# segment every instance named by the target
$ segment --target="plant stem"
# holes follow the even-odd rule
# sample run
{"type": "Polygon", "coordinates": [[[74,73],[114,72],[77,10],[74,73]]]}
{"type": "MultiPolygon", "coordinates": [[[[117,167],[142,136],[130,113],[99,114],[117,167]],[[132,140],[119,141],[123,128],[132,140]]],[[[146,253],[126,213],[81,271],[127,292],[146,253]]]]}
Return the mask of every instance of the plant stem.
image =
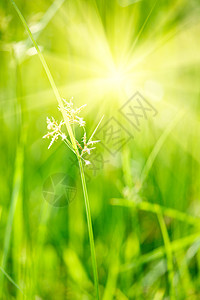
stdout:
{"type": "Polygon", "coordinates": [[[157,206],[156,208],[157,212],[157,216],[161,231],[163,238],[166,255],[167,260],[167,264],[168,276],[169,286],[170,292],[169,292],[171,300],[175,300],[175,293],[173,281],[174,279],[173,260],[172,250],[171,249],[171,245],[167,229],[162,213],[162,212],[157,206]]]}
{"type": "Polygon", "coordinates": [[[95,248],[94,243],[94,239],[92,225],[91,217],[90,206],[88,196],[87,188],[86,184],[84,171],[82,162],[80,156],[78,159],[81,177],[81,179],[83,191],[84,196],[86,213],[87,217],[87,221],[89,236],[90,245],[92,264],[93,270],[94,280],[96,291],[96,298],[99,299],[99,294],[98,277],[97,266],[95,248]]]}
{"type": "Polygon", "coordinates": [[[67,116],[65,112],[64,106],[59,92],[54,81],[53,77],[51,73],[44,57],[40,49],[29,28],[24,18],[19,9],[15,3],[14,0],[10,0],[12,3],[22,22],[24,26],[27,31],[30,38],[34,45],[40,60],[43,66],[47,76],[51,85],[56,98],[60,107],[61,112],[63,116],[73,147],[79,163],[79,167],[81,176],[82,187],[84,196],[86,213],[88,229],[89,235],[90,247],[92,262],[94,281],[96,292],[96,299],[99,300],[99,291],[98,276],[96,258],[93,233],[91,217],[89,200],[88,197],[87,188],[85,178],[84,171],[82,163],[77,147],[75,138],[67,116]]]}

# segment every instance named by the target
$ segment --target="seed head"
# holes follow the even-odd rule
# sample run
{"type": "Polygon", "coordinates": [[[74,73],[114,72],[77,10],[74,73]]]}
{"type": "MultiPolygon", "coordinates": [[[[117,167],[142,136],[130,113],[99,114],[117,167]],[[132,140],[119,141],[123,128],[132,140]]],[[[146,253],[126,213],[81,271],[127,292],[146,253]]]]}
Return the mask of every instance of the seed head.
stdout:
{"type": "MultiPolygon", "coordinates": [[[[94,132],[91,137],[87,142],[87,137],[85,127],[86,124],[83,118],[79,116],[79,113],[85,108],[86,104],[85,104],[78,108],[74,108],[72,100],[74,98],[71,98],[68,103],[65,99],[62,99],[64,107],[65,112],[70,124],[73,124],[83,128],[84,133],[80,143],[76,140],[80,157],[84,160],[85,164],[87,165],[91,164],[89,160],[85,160],[84,157],[85,153],[90,154],[92,150],[96,149],[94,148],[96,147],[90,147],[99,142],[100,141],[93,141],[90,139],[94,136],[94,132]]],[[[58,140],[59,136],[60,136],[63,142],[64,140],[69,147],[69,148],[73,150],[72,144],[70,142],[67,138],[66,134],[62,131],[62,126],[65,122],[62,119],[59,124],[52,116],[51,119],[47,117],[47,125],[48,133],[42,138],[51,138],[51,141],[48,147],[48,149],[51,147],[54,142],[58,140]]],[[[59,105],[57,109],[61,110],[59,105]]]]}

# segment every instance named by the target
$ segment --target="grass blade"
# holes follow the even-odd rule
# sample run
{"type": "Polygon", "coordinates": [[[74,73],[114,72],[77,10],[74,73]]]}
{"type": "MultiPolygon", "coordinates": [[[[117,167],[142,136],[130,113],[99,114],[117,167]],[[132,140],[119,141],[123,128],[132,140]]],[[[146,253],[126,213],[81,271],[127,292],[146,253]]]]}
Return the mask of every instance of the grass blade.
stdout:
{"type": "Polygon", "coordinates": [[[23,294],[23,291],[21,289],[14,281],[2,267],[0,267],[0,269],[1,271],[10,282],[23,294]]]}
{"type": "Polygon", "coordinates": [[[158,207],[156,208],[157,212],[157,216],[161,231],[163,238],[165,249],[167,261],[167,265],[168,277],[170,292],[170,299],[175,299],[175,294],[173,281],[174,279],[173,262],[173,258],[172,254],[170,241],[167,229],[162,213],[162,212],[158,207]]]}
{"type": "Polygon", "coordinates": [[[148,158],[144,167],[142,171],[140,181],[141,179],[141,188],[143,184],[148,175],[151,168],[161,148],[172,130],[183,116],[184,115],[184,111],[179,112],[177,115],[172,121],[166,129],[162,134],[156,143],[153,149],[148,158]]]}
{"type": "Polygon", "coordinates": [[[140,210],[153,213],[157,213],[157,209],[161,209],[160,210],[164,215],[174,219],[176,219],[180,221],[185,222],[192,225],[198,225],[200,221],[200,218],[195,216],[190,215],[174,209],[165,207],[158,204],[155,204],[144,201],[140,202],[136,202],[121,198],[115,198],[111,199],[111,204],[114,205],[120,206],[131,207],[136,208],[140,210]]]}
{"type": "MultiPolygon", "coordinates": [[[[5,233],[4,243],[3,250],[3,254],[1,262],[1,266],[4,270],[6,265],[6,264],[10,246],[10,242],[11,238],[13,221],[17,203],[20,191],[22,176],[23,155],[23,151],[21,145],[19,145],[17,149],[16,159],[15,166],[14,179],[13,186],[13,190],[11,198],[11,202],[8,217],[5,233]]],[[[3,285],[3,278],[4,277],[0,276],[1,281],[0,284],[0,293],[2,293],[3,285]]]]}

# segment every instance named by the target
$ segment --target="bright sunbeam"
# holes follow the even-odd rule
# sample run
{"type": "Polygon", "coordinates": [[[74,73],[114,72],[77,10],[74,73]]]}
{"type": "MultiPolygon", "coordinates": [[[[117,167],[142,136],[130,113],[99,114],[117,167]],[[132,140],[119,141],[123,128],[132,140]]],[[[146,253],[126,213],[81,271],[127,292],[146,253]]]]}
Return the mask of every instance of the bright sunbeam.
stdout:
{"type": "MultiPolygon", "coordinates": [[[[94,97],[100,99],[104,97],[112,91],[118,92],[122,89],[128,97],[136,90],[143,90],[144,94],[152,99],[157,101],[162,99],[169,86],[173,84],[174,89],[180,89],[190,90],[190,85],[180,83],[185,78],[180,78],[178,70],[184,67],[186,63],[188,67],[196,63],[200,60],[199,53],[195,48],[191,49],[190,45],[185,45],[185,40],[190,35],[190,44],[195,42],[197,46],[196,36],[199,29],[197,13],[193,10],[190,19],[183,18],[176,26],[170,23],[181,11],[182,7],[177,2],[172,5],[173,10],[167,11],[162,21],[158,15],[157,23],[161,26],[154,27],[151,21],[158,4],[155,3],[149,7],[143,22],[138,19],[141,2],[130,5],[126,8],[122,8],[117,2],[113,7],[113,11],[103,12],[103,18],[101,8],[94,3],[80,2],[71,2],[67,4],[67,24],[64,17],[66,13],[64,7],[61,7],[61,13],[57,21],[60,29],[67,42],[67,55],[55,55],[54,52],[48,52],[45,46],[43,51],[50,61],[52,66],[63,80],[60,80],[60,85],[64,93],[71,96],[75,94],[80,94],[82,99],[84,96],[89,101],[94,101],[94,97]],[[177,68],[173,75],[175,77],[172,82],[167,74],[170,68],[177,68]],[[176,47],[182,44],[181,50],[176,47]],[[174,84],[175,80],[178,84],[174,84]]],[[[193,92],[197,90],[197,86],[193,87],[193,92]]],[[[164,101],[168,101],[165,96],[164,101]]]]}
{"type": "Polygon", "coordinates": [[[120,71],[122,70],[115,68],[117,69],[113,69],[108,75],[108,78],[107,79],[111,85],[118,87],[118,88],[121,87],[125,79],[125,75],[124,75],[123,71],[120,71]]]}

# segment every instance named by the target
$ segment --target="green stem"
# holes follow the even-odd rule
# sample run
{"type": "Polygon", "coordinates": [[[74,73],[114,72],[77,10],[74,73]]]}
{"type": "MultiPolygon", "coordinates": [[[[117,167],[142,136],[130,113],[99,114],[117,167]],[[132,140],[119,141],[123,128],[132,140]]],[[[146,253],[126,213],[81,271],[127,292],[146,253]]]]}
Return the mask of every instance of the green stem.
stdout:
{"type": "Polygon", "coordinates": [[[30,38],[34,45],[40,60],[43,66],[52,88],[59,105],[62,114],[66,125],[67,130],[69,134],[73,147],[79,163],[79,167],[81,176],[82,187],[84,196],[87,221],[89,235],[90,247],[92,262],[94,280],[96,292],[96,299],[99,300],[99,291],[98,276],[96,258],[94,243],[94,239],[92,225],[90,209],[90,207],[87,190],[85,178],[84,171],[82,163],[77,147],[75,138],[67,116],[65,112],[64,106],[62,100],[62,99],[58,90],[55,83],[48,66],[43,55],[40,50],[40,49],[29,28],[24,18],[19,9],[13,0],[10,0],[12,3],[22,22],[24,26],[27,31],[30,38]]]}
{"type": "Polygon", "coordinates": [[[99,299],[99,294],[98,277],[97,266],[95,248],[94,243],[94,239],[92,225],[91,217],[90,206],[88,196],[87,188],[86,184],[84,171],[82,163],[80,156],[78,159],[81,177],[81,179],[83,191],[85,203],[86,213],[87,217],[87,221],[89,236],[90,246],[92,262],[93,271],[95,287],[96,289],[96,298],[99,299]]]}
{"type": "Polygon", "coordinates": [[[158,207],[156,208],[157,212],[157,216],[161,231],[163,237],[164,245],[166,253],[167,262],[168,278],[170,289],[170,298],[171,300],[175,300],[175,294],[173,282],[174,277],[173,262],[173,258],[172,254],[171,245],[167,229],[162,213],[162,212],[158,207]]]}

